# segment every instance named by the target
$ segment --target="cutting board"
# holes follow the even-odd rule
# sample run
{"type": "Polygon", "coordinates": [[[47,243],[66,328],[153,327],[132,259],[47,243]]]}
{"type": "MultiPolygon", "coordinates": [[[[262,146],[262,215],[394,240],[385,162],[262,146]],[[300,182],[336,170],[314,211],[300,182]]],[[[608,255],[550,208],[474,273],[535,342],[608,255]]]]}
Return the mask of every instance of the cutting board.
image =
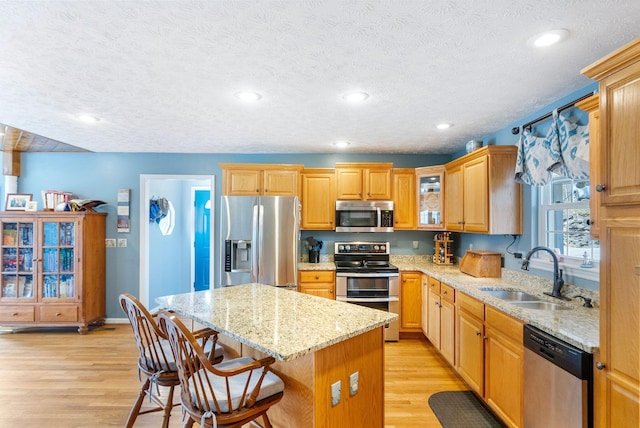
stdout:
{"type": "Polygon", "coordinates": [[[501,254],[497,252],[477,250],[468,250],[465,254],[460,263],[460,271],[475,277],[501,278],[501,254]]]}

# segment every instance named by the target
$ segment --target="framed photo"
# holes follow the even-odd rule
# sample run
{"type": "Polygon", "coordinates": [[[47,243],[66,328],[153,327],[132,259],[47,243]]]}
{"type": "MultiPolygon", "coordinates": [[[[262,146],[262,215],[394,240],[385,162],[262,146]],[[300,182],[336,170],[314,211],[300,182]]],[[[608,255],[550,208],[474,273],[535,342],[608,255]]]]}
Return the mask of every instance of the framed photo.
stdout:
{"type": "Polygon", "coordinates": [[[29,212],[33,212],[37,211],[38,202],[36,201],[28,201],[25,208],[25,211],[29,212]]]}
{"type": "Polygon", "coordinates": [[[32,197],[32,194],[7,194],[5,209],[7,211],[26,211],[27,203],[31,201],[32,197]]]}

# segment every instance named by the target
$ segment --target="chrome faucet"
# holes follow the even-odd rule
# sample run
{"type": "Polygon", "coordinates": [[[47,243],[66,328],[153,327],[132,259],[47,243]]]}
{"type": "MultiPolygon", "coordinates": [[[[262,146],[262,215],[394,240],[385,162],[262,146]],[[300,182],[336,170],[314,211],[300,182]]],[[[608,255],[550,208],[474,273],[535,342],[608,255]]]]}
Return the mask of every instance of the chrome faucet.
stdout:
{"type": "Polygon", "coordinates": [[[544,294],[560,299],[565,300],[571,300],[563,295],[562,297],[561,291],[564,284],[564,281],[562,277],[563,273],[563,269],[559,269],[559,265],[557,256],[554,251],[547,247],[541,246],[537,246],[530,250],[526,255],[523,261],[521,268],[524,270],[528,270],[529,266],[530,258],[535,252],[540,251],[546,251],[550,253],[553,259],[554,265],[554,283],[552,292],[550,293],[545,292],[544,294]]]}

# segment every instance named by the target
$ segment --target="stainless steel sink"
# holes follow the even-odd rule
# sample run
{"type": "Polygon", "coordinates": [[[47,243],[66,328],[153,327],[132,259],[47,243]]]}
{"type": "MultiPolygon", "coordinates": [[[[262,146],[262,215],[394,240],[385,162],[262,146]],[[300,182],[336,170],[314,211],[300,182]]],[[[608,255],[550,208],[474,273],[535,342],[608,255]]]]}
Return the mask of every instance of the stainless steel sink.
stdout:
{"type": "Polygon", "coordinates": [[[570,309],[569,307],[553,303],[541,301],[512,301],[511,304],[515,306],[527,309],[546,310],[561,310],[570,309]]]}
{"type": "Polygon", "coordinates": [[[534,302],[542,300],[535,296],[528,293],[522,291],[506,290],[497,290],[480,290],[484,293],[496,298],[507,301],[514,302],[534,302]]]}

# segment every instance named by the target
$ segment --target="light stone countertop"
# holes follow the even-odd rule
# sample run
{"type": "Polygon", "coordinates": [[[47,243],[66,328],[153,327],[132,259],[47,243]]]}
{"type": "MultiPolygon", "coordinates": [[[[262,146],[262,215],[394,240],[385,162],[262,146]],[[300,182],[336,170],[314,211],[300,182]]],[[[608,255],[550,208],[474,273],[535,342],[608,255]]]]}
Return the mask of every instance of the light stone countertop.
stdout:
{"type": "Polygon", "coordinates": [[[382,311],[256,283],[247,284],[191,293],[160,297],[155,300],[158,304],[196,321],[251,347],[283,361],[288,361],[382,326],[397,319],[397,315],[382,311]]]}
{"type": "MultiPolygon", "coordinates": [[[[577,299],[567,302],[544,295],[543,292],[549,292],[552,288],[552,280],[525,273],[502,268],[502,278],[476,278],[460,272],[458,265],[439,265],[430,261],[425,256],[413,256],[391,255],[391,263],[395,265],[402,271],[419,271],[437,279],[453,287],[526,323],[536,327],[587,352],[593,353],[599,350],[599,294],[595,291],[566,284],[562,294],[570,297],[580,294],[593,299],[594,308],[583,308],[581,300],[577,299]],[[538,297],[544,301],[569,306],[568,310],[552,310],[524,309],[484,293],[481,288],[493,288],[525,291],[538,297]]],[[[335,270],[334,263],[299,263],[298,270],[335,270]]]]}

